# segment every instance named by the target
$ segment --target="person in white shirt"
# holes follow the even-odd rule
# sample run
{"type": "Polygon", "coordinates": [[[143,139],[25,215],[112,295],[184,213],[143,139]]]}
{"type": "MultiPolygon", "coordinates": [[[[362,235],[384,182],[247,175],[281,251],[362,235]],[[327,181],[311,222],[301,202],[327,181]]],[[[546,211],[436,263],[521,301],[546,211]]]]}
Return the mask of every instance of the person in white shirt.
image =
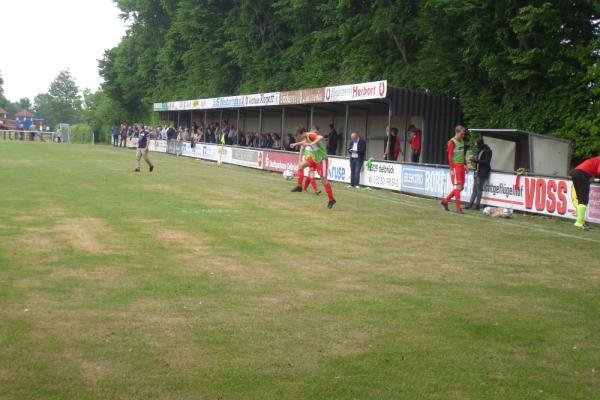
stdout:
{"type": "Polygon", "coordinates": [[[351,141],[348,148],[348,152],[350,155],[351,181],[350,186],[356,188],[360,188],[359,184],[360,178],[360,174],[364,160],[366,151],[366,144],[364,140],[355,132],[351,132],[351,141]]]}

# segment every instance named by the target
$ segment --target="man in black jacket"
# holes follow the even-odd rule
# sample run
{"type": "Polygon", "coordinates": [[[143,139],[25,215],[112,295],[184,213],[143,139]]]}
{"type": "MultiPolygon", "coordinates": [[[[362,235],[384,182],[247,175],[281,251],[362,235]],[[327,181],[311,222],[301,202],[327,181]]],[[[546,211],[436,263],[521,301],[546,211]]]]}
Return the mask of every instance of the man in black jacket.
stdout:
{"type": "Polygon", "coordinates": [[[351,187],[360,188],[359,184],[360,178],[360,174],[364,160],[365,156],[366,148],[366,142],[355,132],[351,132],[351,141],[348,148],[348,151],[350,155],[351,181],[351,187]]]}
{"type": "Polygon", "coordinates": [[[476,143],[478,153],[476,157],[472,157],[470,160],[476,164],[473,189],[469,204],[466,209],[478,210],[480,205],[484,185],[488,180],[490,175],[491,169],[492,150],[488,145],[484,143],[483,139],[479,138],[476,143]]]}
{"type": "Polygon", "coordinates": [[[338,136],[339,136],[336,130],[335,129],[333,124],[329,124],[329,133],[325,136],[327,140],[327,154],[330,155],[336,155],[338,144],[338,136]]]}

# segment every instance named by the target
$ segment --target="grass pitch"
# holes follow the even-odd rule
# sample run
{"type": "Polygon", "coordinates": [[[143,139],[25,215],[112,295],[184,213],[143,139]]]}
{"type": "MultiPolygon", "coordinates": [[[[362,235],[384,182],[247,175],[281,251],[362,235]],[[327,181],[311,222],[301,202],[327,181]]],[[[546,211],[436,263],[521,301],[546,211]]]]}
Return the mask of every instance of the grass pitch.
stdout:
{"type": "Polygon", "coordinates": [[[0,399],[593,399],[600,396],[600,229],[578,233],[569,222],[519,215],[512,220],[497,220],[474,214],[462,216],[443,212],[437,202],[383,191],[363,192],[334,183],[337,205],[328,211],[325,196],[289,192],[291,185],[276,174],[151,153],[157,170],[134,175],[134,152],[110,147],[0,142],[0,399]]]}

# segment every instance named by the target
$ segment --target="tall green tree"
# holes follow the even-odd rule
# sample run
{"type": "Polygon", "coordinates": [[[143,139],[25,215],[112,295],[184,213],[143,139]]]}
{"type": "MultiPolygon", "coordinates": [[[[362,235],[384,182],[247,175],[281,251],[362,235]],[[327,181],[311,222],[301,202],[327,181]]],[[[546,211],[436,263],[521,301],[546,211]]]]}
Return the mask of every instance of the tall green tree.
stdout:
{"type": "Polygon", "coordinates": [[[4,81],[0,71],[0,107],[4,108],[6,109],[8,101],[5,97],[4,95],[4,91],[3,87],[4,81]]]}
{"type": "Polygon", "coordinates": [[[34,100],[34,109],[36,114],[40,117],[45,119],[47,124],[52,125],[60,123],[67,123],[72,124],[80,122],[82,109],[82,101],[79,88],[68,70],[62,70],[51,83],[48,93],[38,94],[34,100]]]}
{"type": "Polygon", "coordinates": [[[30,110],[32,106],[30,99],[25,97],[26,98],[23,98],[19,99],[18,103],[20,108],[30,110]]]}
{"type": "Polygon", "coordinates": [[[87,90],[83,91],[84,103],[82,116],[83,122],[87,123],[96,134],[99,141],[110,142],[110,137],[111,127],[113,124],[118,125],[122,122],[127,120],[127,116],[123,109],[119,108],[109,96],[101,90],[94,92],[87,90]]]}
{"type": "Polygon", "coordinates": [[[128,33],[116,47],[107,51],[100,63],[100,72],[104,79],[103,92],[133,120],[150,118],[152,102],[167,100],[286,89],[380,79],[387,79],[390,84],[454,97],[460,102],[468,125],[517,128],[558,135],[573,139],[575,154],[584,155],[600,151],[598,90],[600,47],[600,4],[597,0],[521,1],[465,0],[381,0],[363,1],[341,0],[118,0],[117,4],[130,25],[128,33]]]}

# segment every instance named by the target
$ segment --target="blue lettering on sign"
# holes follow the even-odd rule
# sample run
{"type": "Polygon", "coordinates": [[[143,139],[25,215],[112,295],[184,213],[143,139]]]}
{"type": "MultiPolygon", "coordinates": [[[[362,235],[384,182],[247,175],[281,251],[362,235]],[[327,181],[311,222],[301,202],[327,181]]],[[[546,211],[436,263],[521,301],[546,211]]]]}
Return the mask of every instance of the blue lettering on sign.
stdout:
{"type": "Polygon", "coordinates": [[[346,171],[344,167],[335,167],[333,166],[329,168],[329,178],[333,180],[341,180],[341,181],[345,180],[345,173],[346,171]]]}
{"type": "Polygon", "coordinates": [[[419,189],[425,189],[425,175],[426,175],[424,170],[418,169],[404,168],[402,171],[402,185],[410,188],[419,189]]]}

